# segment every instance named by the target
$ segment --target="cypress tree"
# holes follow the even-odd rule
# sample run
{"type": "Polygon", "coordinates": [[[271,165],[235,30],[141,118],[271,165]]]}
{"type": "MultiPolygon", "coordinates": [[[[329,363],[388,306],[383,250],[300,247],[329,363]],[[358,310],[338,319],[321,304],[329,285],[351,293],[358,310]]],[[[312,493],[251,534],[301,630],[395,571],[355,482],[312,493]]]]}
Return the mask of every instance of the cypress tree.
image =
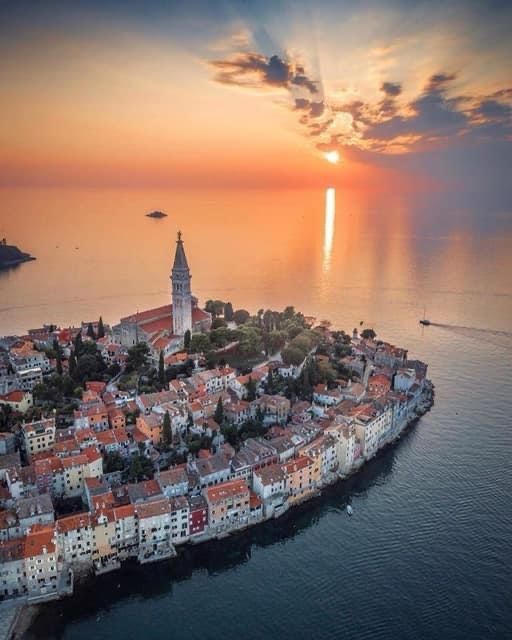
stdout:
{"type": "Polygon", "coordinates": [[[103,338],[105,335],[105,331],[103,321],[101,316],[99,317],[98,328],[98,332],[97,337],[99,338],[103,338]]]}
{"type": "Polygon", "coordinates": [[[74,353],[71,353],[68,363],[69,369],[69,374],[71,378],[74,378],[74,376],[76,372],[76,368],[77,364],[76,363],[76,359],[74,353]]]}
{"type": "Polygon", "coordinates": [[[59,347],[56,353],[56,370],[58,375],[61,376],[63,372],[61,354],[60,349],[59,347]]]}
{"type": "Polygon", "coordinates": [[[96,338],[96,336],[91,322],[88,325],[87,332],[87,336],[92,339],[95,340],[96,338]]]}
{"type": "Polygon", "coordinates": [[[189,329],[188,328],[185,332],[184,337],[184,347],[187,352],[190,348],[191,342],[191,333],[189,329]]]}
{"type": "Polygon", "coordinates": [[[231,303],[232,302],[227,302],[224,307],[224,317],[227,322],[233,321],[233,312],[234,314],[233,307],[231,303]]]}
{"type": "Polygon", "coordinates": [[[220,395],[219,397],[216,409],[214,414],[214,418],[217,423],[217,424],[222,425],[224,421],[224,407],[222,402],[222,398],[220,395]]]}
{"type": "Polygon", "coordinates": [[[168,411],[166,411],[164,416],[163,425],[162,437],[164,445],[169,446],[172,441],[172,432],[171,425],[170,416],[168,411]]]}
{"type": "Polygon", "coordinates": [[[158,373],[159,381],[161,388],[164,388],[166,384],[165,366],[164,359],[164,355],[162,349],[160,352],[159,358],[158,373]]]}
{"type": "Polygon", "coordinates": [[[83,349],[83,343],[81,333],[81,331],[79,331],[76,336],[74,340],[74,353],[76,358],[80,357],[82,353],[83,349]]]}

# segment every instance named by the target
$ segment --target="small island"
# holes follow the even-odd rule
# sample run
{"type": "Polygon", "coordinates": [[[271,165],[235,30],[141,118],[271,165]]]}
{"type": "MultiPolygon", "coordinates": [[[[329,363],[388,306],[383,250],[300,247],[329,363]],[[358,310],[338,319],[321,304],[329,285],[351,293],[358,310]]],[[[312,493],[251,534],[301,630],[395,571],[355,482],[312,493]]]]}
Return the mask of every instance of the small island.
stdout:
{"type": "Polygon", "coordinates": [[[161,219],[167,217],[167,214],[161,211],[157,210],[156,210],[146,214],[146,217],[148,217],[156,219],[161,219]]]}
{"type": "Polygon", "coordinates": [[[16,266],[24,262],[35,260],[36,258],[27,253],[23,252],[15,245],[8,245],[6,240],[4,237],[0,242],[0,269],[5,269],[16,266]]]}

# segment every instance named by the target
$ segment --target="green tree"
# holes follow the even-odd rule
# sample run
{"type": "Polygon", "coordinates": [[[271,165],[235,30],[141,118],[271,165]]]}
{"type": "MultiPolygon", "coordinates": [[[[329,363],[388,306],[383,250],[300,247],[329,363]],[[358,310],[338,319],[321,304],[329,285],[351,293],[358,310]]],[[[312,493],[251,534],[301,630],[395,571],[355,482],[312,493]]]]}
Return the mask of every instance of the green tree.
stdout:
{"type": "Polygon", "coordinates": [[[233,307],[231,303],[232,302],[227,302],[224,307],[224,319],[228,322],[234,321],[233,320],[233,314],[234,316],[233,307]]]}
{"type": "Polygon", "coordinates": [[[172,442],[172,433],[170,416],[168,411],[166,411],[164,417],[163,424],[162,437],[163,443],[165,447],[169,447],[172,442]]]}
{"type": "Polygon", "coordinates": [[[190,346],[190,353],[197,353],[206,352],[211,350],[211,343],[209,338],[207,334],[196,334],[192,336],[190,346]]]}
{"type": "Polygon", "coordinates": [[[131,481],[138,481],[147,478],[151,477],[153,474],[153,470],[151,462],[144,456],[139,453],[133,456],[130,462],[128,473],[128,479],[131,481]]]}
{"type": "Polygon", "coordinates": [[[104,473],[110,473],[118,471],[122,471],[124,468],[124,462],[122,456],[117,452],[111,452],[105,455],[103,462],[103,467],[104,473]]]}
{"type": "Polygon", "coordinates": [[[252,357],[262,352],[262,343],[261,334],[256,327],[245,326],[240,330],[239,337],[239,345],[238,349],[240,354],[244,357],[252,357]]]}
{"type": "Polygon", "coordinates": [[[166,385],[166,377],[165,368],[164,355],[162,350],[161,349],[159,356],[158,375],[160,387],[163,389],[166,385]]]}
{"type": "Polygon", "coordinates": [[[247,397],[246,399],[250,402],[256,399],[256,391],[257,389],[255,381],[250,376],[249,379],[245,386],[245,387],[247,391],[247,397]]]}
{"type": "Polygon", "coordinates": [[[304,359],[305,355],[303,351],[300,348],[290,345],[285,348],[281,351],[282,358],[285,364],[297,366],[301,364],[304,359]]]}
{"type": "Polygon", "coordinates": [[[289,320],[294,318],[295,314],[295,310],[293,306],[287,306],[284,310],[283,315],[285,320],[289,320]]]}
{"type": "Polygon", "coordinates": [[[98,331],[97,335],[98,339],[105,337],[105,333],[104,324],[102,318],[102,316],[99,317],[98,327],[98,331]]]}
{"type": "Polygon", "coordinates": [[[216,409],[214,415],[214,420],[218,423],[216,424],[222,425],[224,421],[224,407],[222,402],[222,398],[220,395],[219,397],[216,409]]]}
{"type": "Polygon", "coordinates": [[[191,343],[191,333],[189,329],[188,328],[185,332],[184,337],[184,349],[188,351],[189,351],[191,343]]]}
{"type": "Polygon", "coordinates": [[[87,332],[87,336],[92,339],[94,340],[96,339],[96,335],[94,331],[92,323],[89,323],[88,325],[87,332]]]}
{"type": "Polygon", "coordinates": [[[269,368],[269,369],[265,386],[265,390],[267,394],[272,395],[275,393],[274,379],[274,375],[273,370],[269,368]]]}
{"type": "Polygon", "coordinates": [[[215,317],[212,322],[212,327],[211,325],[212,330],[218,329],[219,328],[226,327],[227,325],[226,321],[222,318],[218,317],[215,317]]]}
{"type": "Polygon", "coordinates": [[[128,372],[133,371],[137,371],[147,366],[148,359],[149,353],[149,348],[147,344],[143,342],[141,342],[128,349],[128,355],[126,363],[126,368],[128,372]]]}
{"type": "Polygon", "coordinates": [[[62,364],[62,355],[61,351],[60,346],[56,337],[53,341],[53,349],[55,353],[56,363],[56,370],[58,375],[62,375],[63,371],[62,364]]]}
{"type": "Polygon", "coordinates": [[[74,342],[74,349],[75,357],[77,358],[82,354],[83,348],[83,343],[81,334],[80,330],[75,337],[74,342]]]}
{"type": "Polygon", "coordinates": [[[376,336],[377,335],[375,331],[371,328],[366,328],[368,329],[364,329],[361,333],[361,337],[364,339],[371,339],[373,340],[376,336]]]}
{"type": "Polygon", "coordinates": [[[76,359],[74,353],[71,353],[69,357],[68,363],[68,367],[70,378],[74,378],[76,374],[76,366],[77,364],[76,359]]]}
{"type": "Polygon", "coordinates": [[[99,354],[94,355],[87,353],[85,353],[78,358],[75,373],[75,380],[82,382],[89,380],[94,380],[100,378],[107,367],[99,354]]]}
{"type": "Polygon", "coordinates": [[[233,315],[233,319],[237,325],[245,324],[249,319],[250,318],[250,314],[247,310],[243,309],[240,309],[235,311],[233,315]]]}
{"type": "Polygon", "coordinates": [[[223,314],[224,312],[225,303],[220,300],[208,300],[205,305],[205,310],[210,313],[211,313],[214,318],[219,316],[223,314]]]}
{"type": "Polygon", "coordinates": [[[274,354],[278,352],[285,346],[286,342],[287,334],[283,331],[275,330],[265,334],[264,340],[268,354],[274,354]]]}

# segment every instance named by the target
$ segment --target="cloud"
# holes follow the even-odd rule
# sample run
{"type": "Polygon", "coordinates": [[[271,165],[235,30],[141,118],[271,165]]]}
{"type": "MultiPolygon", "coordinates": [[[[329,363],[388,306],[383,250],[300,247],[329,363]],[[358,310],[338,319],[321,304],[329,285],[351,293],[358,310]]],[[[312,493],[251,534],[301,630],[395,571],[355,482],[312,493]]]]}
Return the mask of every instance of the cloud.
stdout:
{"type": "Polygon", "coordinates": [[[401,94],[402,90],[402,87],[400,83],[390,82],[383,82],[381,86],[381,91],[385,93],[388,96],[395,97],[401,94]]]}
{"type": "Polygon", "coordinates": [[[215,60],[208,63],[215,71],[214,80],[219,83],[248,88],[286,89],[290,97],[290,108],[300,114],[299,121],[305,136],[315,140],[315,147],[321,151],[340,149],[344,153],[347,148],[379,155],[417,153],[441,148],[458,140],[474,141],[480,140],[512,140],[512,88],[502,88],[489,95],[459,95],[456,91],[457,74],[441,70],[428,78],[419,94],[408,101],[404,100],[402,82],[394,80],[381,81],[379,89],[383,97],[373,102],[358,99],[345,103],[336,102],[336,97],[324,93],[321,80],[308,73],[303,65],[277,55],[268,57],[255,52],[236,53],[223,60],[215,60]]]}
{"type": "Polygon", "coordinates": [[[397,114],[390,118],[379,122],[374,122],[369,128],[367,136],[381,141],[388,140],[401,136],[419,135],[438,138],[440,136],[453,136],[461,132],[468,123],[468,116],[457,109],[459,100],[448,97],[446,92],[449,84],[455,79],[455,75],[437,74],[430,78],[422,94],[408,104],[410,115],[403,115],[397,114]]]}
{"type": "Polygon", "coordinates": [[[238,54],[226,60],[216,60],[209,63],[217,71],[214,77],[215,81],[223,84],[257,88],[268,87],[288,87],[291,75],[291,67],[278,56],[274,55],[269,58],[260,54],[248,52],[238,54]]]}
{"type": "Polygon", "coordinates": [[[319,92],[319,85],[318,81],[314,81],[309,78],[304,74],[304,70],[301,68],[299,68],[296,75],[291,80],[292,84],[298,86],[306,88],[310,93],[314,94],[319,92]]]}

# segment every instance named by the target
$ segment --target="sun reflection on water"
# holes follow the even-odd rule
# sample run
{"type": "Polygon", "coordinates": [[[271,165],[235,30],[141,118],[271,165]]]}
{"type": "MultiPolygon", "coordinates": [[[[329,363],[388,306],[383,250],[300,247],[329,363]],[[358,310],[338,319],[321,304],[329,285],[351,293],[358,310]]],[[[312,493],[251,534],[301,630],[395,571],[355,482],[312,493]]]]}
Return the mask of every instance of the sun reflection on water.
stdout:
{"type": "Polygon", "coordinates": [[[335,203],[335,189],[331,187],[326,189],[325,202],[324,240],[323,247],[323,271],[326,272],[330,270],[331,264],[331,258],[335,227],[335,218],[336,214],[335,203]]]}

